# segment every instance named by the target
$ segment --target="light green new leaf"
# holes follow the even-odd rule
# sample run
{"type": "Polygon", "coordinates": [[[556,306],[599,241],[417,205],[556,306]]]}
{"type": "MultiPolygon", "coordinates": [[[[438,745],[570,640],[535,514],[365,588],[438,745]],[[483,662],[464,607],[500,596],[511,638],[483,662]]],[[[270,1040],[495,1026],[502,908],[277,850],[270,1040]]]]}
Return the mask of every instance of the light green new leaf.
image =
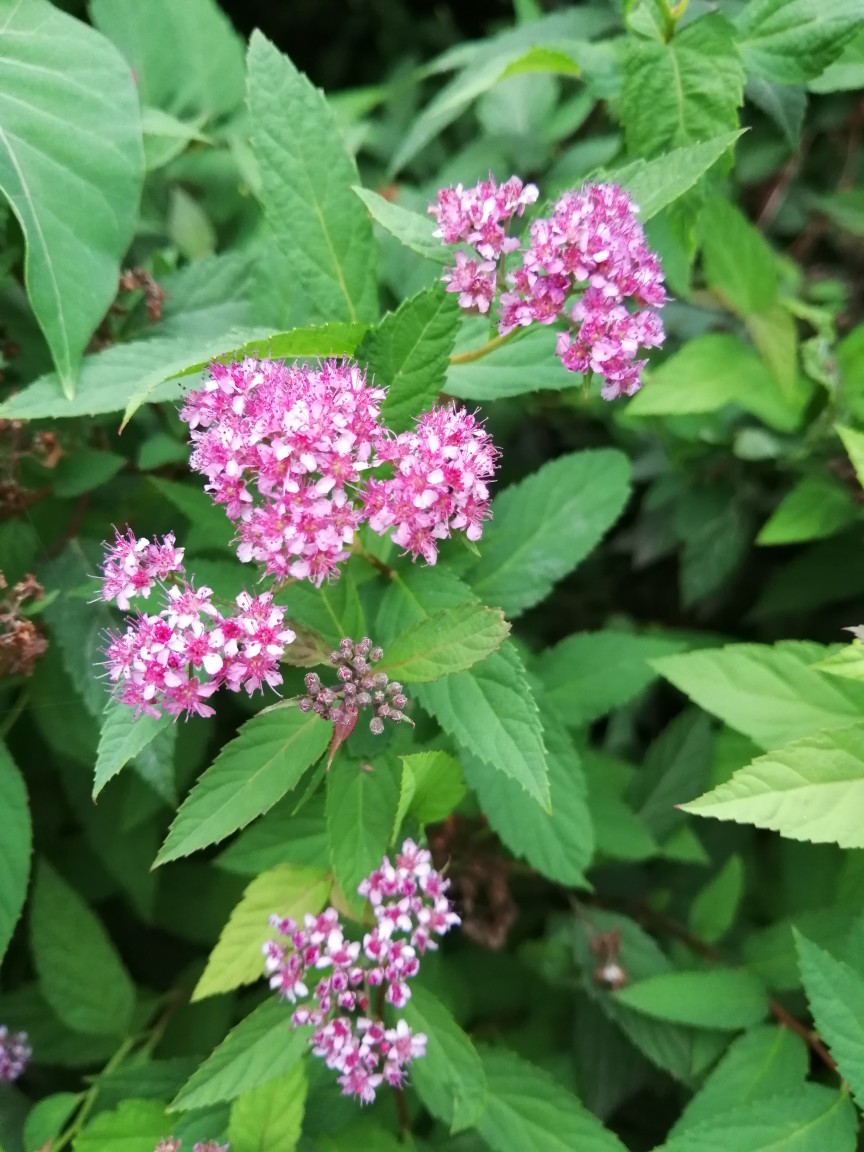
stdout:
{"type": "Polygon", "coordinates": [[[290,1008],[282,999],[268,998],[229,1032],[225,1039],[196,1070],[169,1106],[172,1111],[187,1111],[234,1099],[244,1093],[285,1075],[303,1056],[308,1049],[308,1029],[293,1028],[290,1023],[290,1008]]]}
{"type": "Polygon", "coordinates": [[[421,1032],[427,1036],[426,1057],[412,1065],[411,1081],[424,1105],[432,1115],[450,1125],[453,1134],[475,1126],[483,1113],[487,1100],[485,1072],[479,1055],[470,1039],[459,1026],[443,1003],[424,987],[413,987],[411,998],[402,1015],[415,1033],[421,1032]]]}
{"type": "Polygon", "coordinates": [[[624,1144],[585,1108],[578,1099],[547,1072],[508,1051],[483,1046],[480,1051],[487,1079],[488,1099],[486,1110],[477,1125],[480,1135],[494,1152],[576,1152],[625,1152],[624,1144]]]}
{"type": "Polygon", "coordinates": [[[824,538],[833,535],[858,517],[858,510],[848,489],[838,481],[825,476],[809,476],[800,480],[783,498],[757,536],[756,543],[762,545],[782,545],[824,538]]]}
{"type": "Polygon", "coordinates": [[[703,142],[738,129],[738,111],[743,99],[744,69],[728,23],[721,16],[712,14],[693,21],[667,42],[633,37],[628,40],[625,61],[621,113],[629,150],[636,155],[652,156],[670,149],[703,142]]]}
{"type": "Polygon", "coordinates": [[[735,773],[731,779],[698,799],[680,806],[685,810],[695,814],[771,829],[789,838],[814,842],[832,842],[846,848],[864,848],[864,725],[815,733],[762,756],[735,773]]]}
{"type": "Polygon", "coordinates": [[[222,840],[268,810],[299,782],[305,771],[322,756],[330,741],[333,726],[317,717],[287,707],[254,716],[242,726],[237,737],[223,747],[213,764],[200,778],[178,812],[156,860],[157,866],[222,840]]]}
{"type": "Polygon", "coordinates": [[[93,789],[93,798],[97,797],[107,782],[115,776],[159,735],[171,725],[173,719],[167,715],[157,719],[142,715],[136,719],[132,708],[112,698],[106,708],[100,735],[93,789]]]}
{"type": "Polygon", "coordinates": [[[373,219],[406,247],[424,257],[443,266],[452,264],[454,251],[439,238],[433,236],[436,226],[432,218],[405,208],[368,189],[355,185],[352,190],[366,206],[373,219]]]}
{"type": "Polygon", "coordinates": [[[694,898],[690,908],[689,923],[694,935],[709,943],[715,943],[725,935],[734,923],[743,893],[745,876],[741,856],[731,856],[716,875],[708,882],[694,898]]]}
{"type": "Polygon", "coordinates": [[[657,670],[697,704],[767,750],[825,729],[848,727],[864,716],[864,685],[826,675],[814,666],[831,651],[821,645],[787,640],[775,645],[735,644],[665,657],[653,662],[657,670]]]}
{"type": "Polygon", "coordinates": [[[764,986],[760,980],[744,970],[718,968],[704,970],[667,972],[627,985],[614,993],[615,1001],[649,1016],[694,1027],[733,1031],[750,1027],[761,1022],[767,1013],[768,1005],[764,986]]]}
{"type": "Polygon", "coordinates": [[[864,979],[855,969],[812,942],[799,932],[794,932],[801,975],[810,1008],[820,1035],[827,1044],[837,1063],[840,1074],[849,1085],[860,1107],[864,1102],[864,979]]]}
{"type": "Polygon", "coordinates": [[[74,1030],[91,1035],[124,1035],[136,1003],[134,986],[101,923],[75,890],[43,860],[36,869],[30,926],[32,951],[42,993],[60,1020],[74,1030]]]}
{"type": "Polygon", "coordinates": [[[233,910],[208,960],[207,965],[192,995],[193,1002],[255,982],[263,976],[262,945],[275,934],[269,923],[270,915],[301,920],[305,912],[315,915],[326,905],[332,884],[329,875],[317,869],[291,865],[280,865],[257,877],[246,889],[240,902],[233,910]]]}
{"type": "Polygon", "coordinates": [[[775,257],[763,234],[725,197],[714,195],[704,206],[700,215],[700,227],[705,276],[709,287],[719,293],[740,314],[761,311],[771,306],[777,298],[779,282],[775,257]]]}
{"type": "Polygon", "coordinates": [[[110,42],[91,28],[43,0],[1,0],[0,5],[0,186],[22,228],[26,242],[25,279],[30,302],[48,343],[65,393],[71,397],[86,345],[116,295],[120,263],[133,236],[144,169],[138,96],[127,64],[110,42]]]}
{"type": "Polygon", "coordinates": [[[862,14],[860,0],[832,0],[829,5],[820,0],[752,0],[740,12],[735,21],[737,42],[748,70],[782,84],[795,84],[814,79],[839,56],[845,44],[861,28],[862,14]]]}
{"type": "Polygon", "coordinates": [[[850,644],[833,653],[814,665],[819,670],[833,675],[858,681],[864,681],[864,644],[860,639],[856,639],[850,644]]]}
{"type": "Polygon", "coordinates": [[[709,140],[672,150],[652,160],[637,160],[608,174],[608,179],[626,188],[638,207],[640,222],[645,223],[667,206],[685,194],[742,135],[742,130],[726,133],[709,140]]]}
{"type": "Polygon", "coordinates": [[[860,484],[864,487],[864,432],[841,424],[835,424],[835,429],[842,441],[860,484]]]}
{"type": "Polygon", "coordinates": [[[400,792],[400,766],[395,757],[382,753],[368,766],[337,756],[327,777],[326,817],[331,860],[335,877],[349,906],[359,914],[364,902],[357,894],[357,885],[374,869],[378,867],[389,845],[396,823],[400,792]]]}
{"type": "Polygon", "coordinates": [[[461,766],[450,754],[441,751],[415,753],[400,757],[403,769],[396,823],[393,839],[397,840],[399,829],[405,817],[410,814],[422,825],[439,822],[449,816],[465,796],[465,785],[461,766]]]}
{"type": "Polygon", "coordinates": [[[511,630],[501,611],[472,603],[434,613],[405,632],[393,643],[388,646],[381,664],[375,669],[386,673],[391,679],[410,684],[425,683],[467,670],[499,648],[511,630]]]}
{"type": "Polygon", "coordinates": [[[124,1101],[114,1110],[101,1112],[91,1120],[80,1134],[76,1136],[72,1147],[74,1152],[153,1152],[154,1145],[162,1138],[169,1136],[171,1131],[171,1121],[165,1116],[163,1105],[158,1101],[133,1099],[124,1101]]]}
{"type": "Polygon", "coordinates": [[[24,905],[28,884],[32,846],[31,821],[26,788],[22,777],[4,743],[0,742],[0,811],[2,818],[3,830],[0,836],[0,963],[3,958],[24,905]]]}
{"type": "Polygon", "coordinates": [[[248,97],[251,121],[251,144],[261,172],[261,201],[275,239],[291,262],[297,279],[322,320],[373,320],[378,311],[374,240],[368,216],[350,188],[359,180],[355,163],[346,153],[335,116],[320,91],[257,30],[251,37],[248,59],[248,97]]]}
{"type": "Polygon", "coordinates": [[[481,599],[501,607],[510,618],[537,603],[595,547],[620,515],[630,494],[628,458],[614,449],[599,449],[568,454],[551,461],[534,474],[494,498],[492,522],[485,528],[481,546],[481,558],[467,574],[468,581],[481,599]]]}
{"type": "Polygon", "coordinates": [[[783,302],[779,301],[759,312],[750,312],[742,317],[748,333],[761,358],[771,371],[792,407],[796,409],[809,400],[812,383],[798,373],[798,336],[794,318],[783,302]]]}
{"type": "Polygon", "coordinates": [[[294,1152],[300,1139],[307,1089],[307,1082],[304,1064],[298,1062],[284,1075],[241,1095],[232,1105],[227,1135],[233,1152],[294,1152]]]}

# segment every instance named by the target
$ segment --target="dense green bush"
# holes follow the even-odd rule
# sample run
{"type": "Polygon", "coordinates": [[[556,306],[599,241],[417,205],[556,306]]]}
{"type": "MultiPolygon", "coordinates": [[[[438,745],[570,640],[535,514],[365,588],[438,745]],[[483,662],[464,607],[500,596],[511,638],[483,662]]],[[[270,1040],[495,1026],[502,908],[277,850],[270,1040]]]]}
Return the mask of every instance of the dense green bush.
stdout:
{"type": "MultiPolygon", "coordinates": [[[[864,1092],[864,631],[859,637],[864,466],[864,162],[864,24],[860,0],[594,0],[553,10],[522,0],[480,39],[454,42],[455,17],[384,5],[371,86],[345,87],[372,66],[348,63],[360,24],[335,20],[317,63],[335,88],[326,96],[260,31],[245,45],[213,0],[93,0],[79,19],[42,0],[0,0],[0,339],[0,569],[0,1069],[1,1152],[136,1152],[230,1142],[232,1152],[421,1149],[611,1152],[855,1152],[864,1092]],[[248,425],[249,443],[278,437],[284,397],[330,380],[338,410],[351,372],[327,359],[352,357],[385,395],[378,458],[439,459],[424,429],[456,421],[462,481],[493,441],[498,451],[491,520],[482,527],[483,494],[413,561],[387,533],[387,464],[347,485],[385,500],[320,587],[297,567],[275,581],[236,557],[233,526],[205,492],[200,443],[190,469],[189,428],[205,377],[237,379],[243,357],[299,363],[295,376],[274,368],[272,426],[248,425]],[[526,250],[530,225],[587,183],[620,185],[633,199],[671,296],[639,390],[607,401],[612,360],[581,376],[556,357],[579,322],[497,331],[498,312],[468,314],[443,284],[455,259],[426,210],[441,189],[489,179],[532,181],[540,196],[513,225],[526,250]],[[345,1096],[263,976],[270,918],[336,911],[350,940],[371,932],[376,918],[356,888],[409,838],[429,847],[462,924],[422,960],[405,1009],[371,978],[369,1015],[427,1036],[402,1089],[382,1084],[371,1108],[345,1096]],[[96,579],[115,528],[134,543],[113,545],[128,574],[147,556],[133,541],[174,534],[188,575],[214,591],[209,674],[230,688],[255,686],[241,591],[273,593],[270,690],[197,695],[191,719],[141,714],[112,694],[104,651],[123,624],[96,579]],[[368,635],[392,684],[372,728],[325,686],[385,692],[346,645],[337,683],[330,650],[368,635]]],[[[455,480],[427,473],[408,518],[455,480]]],[[[423,856],[405,863],[401,879],[427,876],[423,856]]]]}

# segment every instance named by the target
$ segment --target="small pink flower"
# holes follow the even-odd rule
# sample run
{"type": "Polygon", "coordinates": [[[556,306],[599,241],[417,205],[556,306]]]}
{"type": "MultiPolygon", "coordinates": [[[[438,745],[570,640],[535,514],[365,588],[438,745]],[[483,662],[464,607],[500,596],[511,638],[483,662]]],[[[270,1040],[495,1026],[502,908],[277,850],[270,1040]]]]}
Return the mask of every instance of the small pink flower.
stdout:
{"type": "Polygon", "coordinates": [[[115,602],[121,610],[129,611],[130,599],[137,596],[147,598],[155,584],[166,580],[171,573],[182,574],[184,549],[175,547],[174,533],[169,533],[159,542],[143,537],[138,539],[130,528],[124,536],[115,532],[115,543],[106,547],[102,568],[102,582],[101,599],[115,602]]]}
{"type": "Polygon", "coordinates": [[[27,1032],[11,1033],[6,1025],[0,1025],[0,1082],[13,1082],[21,1076],[29,1063],[32,1053],[27,1032]]]}

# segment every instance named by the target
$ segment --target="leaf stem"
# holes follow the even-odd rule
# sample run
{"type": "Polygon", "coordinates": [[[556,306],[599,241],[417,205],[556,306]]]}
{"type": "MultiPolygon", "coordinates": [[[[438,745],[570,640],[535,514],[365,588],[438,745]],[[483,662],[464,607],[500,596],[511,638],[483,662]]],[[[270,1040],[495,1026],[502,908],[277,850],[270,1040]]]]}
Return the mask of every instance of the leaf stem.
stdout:
{"type": "Polygon", "coordinates": [[[452,365],[472,362],[483,358],[515,337],[521,330],[517,328],[506,334],[495,337],[480,347],[461,353],[450,355],[449,362],[452,365]]]}
{"type": "Polygon", "coordinates": [[[380,573],[385,576],[390,580],[394,580],[398,577],[396,570],[389,566],[382,560],[375,556],[362,545],[359,539],[356,536],[351,550],[357,555],[368,563],[380,573]]]}

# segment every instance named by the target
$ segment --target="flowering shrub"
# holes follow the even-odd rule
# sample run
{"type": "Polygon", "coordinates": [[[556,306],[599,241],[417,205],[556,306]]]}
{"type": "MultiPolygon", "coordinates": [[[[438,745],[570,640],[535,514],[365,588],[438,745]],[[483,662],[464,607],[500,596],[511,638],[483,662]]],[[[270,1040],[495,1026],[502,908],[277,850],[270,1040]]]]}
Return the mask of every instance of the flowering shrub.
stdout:
{"type": "Polygon", "coordinates": [[[495,9],[386,0],[323,21],[321,4],[256,5],[257,32],[240,0],[90,0],[89,5],[26,0],[3,6],[0,35],[0,779],[0,1152],[384,1152],[395,1147],[462,1152],[857,1152],[864,1090],[864,932],[858,887],[864,823],[864,685],[861,535],[864,477],[864,334],[860,261],[864,68],[860,0],[531,2],[495,9]]]}

